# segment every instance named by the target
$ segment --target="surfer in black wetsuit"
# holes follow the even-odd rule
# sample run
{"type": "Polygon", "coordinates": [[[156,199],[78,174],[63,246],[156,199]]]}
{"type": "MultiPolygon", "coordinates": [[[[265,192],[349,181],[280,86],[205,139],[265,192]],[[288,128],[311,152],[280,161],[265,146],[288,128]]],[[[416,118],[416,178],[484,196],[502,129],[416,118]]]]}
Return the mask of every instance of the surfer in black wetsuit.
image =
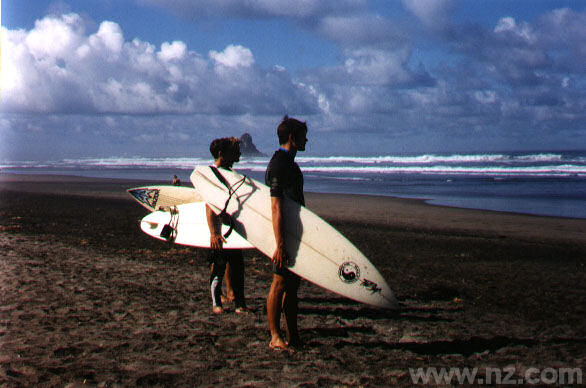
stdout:
{"type": "Polygon", "coordinates": [[[283,198],[287,197],[304,206],[303,183],[303,176],[298,166],[294,161],[297,151],[304,151],[307,140],[307,127],[304,122],[285,116],[277,129],[280,147],[274,154],[267,167],[265,181],[270,188],[272,220],[276,246],[272,259],[273,265],[273,279],[267,299],[267,313],[268,323],[271,335],[270,348],[275,349],[287,349],[301,345],[297,326],[298,300],[297,294],[300,282],[300,278],[285,267],[290,263],[286,251],[283,225],[286,223],[282,209],[283,198]],[[280,332],[280,314],[284,312],[286,323],[286,342],[280,332]]]}
{"type": "MultiPolygon", "coordinates": [[[[210,245],[211,249],[209,259],[211,267],[210,284],[212,300],[212,313],[217,314],[224,313],[222,301],[222,279],[226,280],[227,300],[235,302],[237,313],[247,312],[244,295],[244,267],[242,251],[238,249],[223,250],[223,245],[226,241],[222,235],[220,219],[206,203],[206,216],[210,233],[210,245]]],[[[239,141],[236,137],[215,139],[210,145],[210,151],[214,159],[214,166],[226,169],[231,169],[234,163],[239,161],[240,153],[239,141]]]]}

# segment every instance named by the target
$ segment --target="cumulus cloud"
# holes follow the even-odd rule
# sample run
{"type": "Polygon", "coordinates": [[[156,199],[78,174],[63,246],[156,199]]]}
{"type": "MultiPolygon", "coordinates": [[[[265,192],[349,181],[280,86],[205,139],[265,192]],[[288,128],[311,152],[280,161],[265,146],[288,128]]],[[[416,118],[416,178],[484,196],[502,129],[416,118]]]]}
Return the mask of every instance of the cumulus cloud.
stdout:
{"type": "MultiPolygon", "coordinates": [[[[394,123],[392,127],[412,128],[413,133],[427,129],[464,138],[472,131],[477,135],[510,136],[506,128],[519,128],[518,133],[528,134],[534,131],[553,131],[584,130],[586,98],[579,85],[583,85],[586,33],[585,14],[563,9],[549,12],[531,23],[504,15],[491,27],[476,25],[450,25],[450,33],[438,37],[439,44],[452,49],[460,60],[447,63],[440,61],[422,66],[415,65],[412,60],[413,42],[406,40],[403,45],[394,48],[365,45],[361,48],[349,46],[344,52],[343,65],[322,69],[307,75],[307,83],[312,85],[321,101],[326,101],[329,114],[335,124],[343,127],[345,118],[348,126],[361,127],[354,120],[364,116],[373,127],[375,121],[386,117],[394,123]]],[[[343,25],[332,18],[323,28],[333,39],[344,34],[343,25]]],[[[412,9],[423,19],[433,17],[433,12],[426,16],[423,2],[409,2],[412,9]]],[[[438,2],[439,13],[444,15],[453,2],[438,2]]],[[[351,23],[346,30],[349,35],[352,30],[351,23]]],[[[442,18],[427,22],[439,23],[442,18]]]]}
{"type": "Polygon", "coordinates": [[[228,45],[223,52],[210,51],[209,56],[219,65],[231,68],[244,67],[251,67],[254,63],[254,58],[252,53],[250,49],[244,47],[239,45],[228,45]]]}
{"type": "Polygon", "coordinates": [[[586,118],[583,109],[586,99],[578,84],[571,82],[583,79],[586,56],[582,49],[586,40],[586,14],[563,9],[549,11],[532,23],[503,15],[492,28],[460,26],[448,43],[461,55],[468,59],[452,69],[454,74],[447,73],[443,68],[441,76],[453,90],[452,95],[474,97],[463,100],[461,104],[470,112],[477,115],[478,127],[491,128],[490,120],[501,128],[521,128],[520,133],[528,133],[533,130],[565,131],[570,130],[584,130],[583,123],[586,118]]]}
{"type": "Polygon", "coordinates": [[[393,52],[371,49],[356,49],[348,52],[348,57],[344,64],[344,72],[358,84],[404,84],[412,80],[412,74],[406,67],[406,63],[409,57],[409,53],[406,49],[393,52]]]}
{"type": "Polygon", "coordinates": [[[566,9],[559,9],[548,12],[532,23],[517,20],[509,16],[504,16],[497,21],[493,29],[471,28],[462,27],[453,35],[448,43],[456,50],[474,60],[471,64],[484,73],[482,77],[489,77],[511,91],[527,93],[525,89],[546,88],[552,93],[564,93],[558,86],[562,84],[570,84],[563,79],[571,80],[574,75],[584,74],[586,71],[583,64],[586,60],[586,49],[584,49],[586,40],[586,12],[579,13],[566,9]]]}
{"type": "Polygon", "coordinates": [[[165,42],[161,45],[161,49],[157,54],[160,59],[166,62],[173,60],[180,60],[184,58],[187,52],[187,47],[185,43],[180,41],[175,41],[171,43],[165,42]]]}
{"type": "Polygon", "coordinates": [[[5,54],[2,58],[2,110],[8,112],[68,113],[74,112],[138,114],[171,113],[200,113],[213,114],[217,112],[263,114],[270,112],[282,114],[288,107],[311,112],[314,99],[311,93],[293,81],[287,71],[273,69],[265,70],[256,66],[251,50],[241,45],[230,45],[221,51],[210,51],[208,58],[189,50],[183,41],[164,42],[159,48],[150,43],[138,40],[126,41],[120,25],[104,20],[95,33],[87,33],[82,19],[76,13],[59,16],[48,16],[38,21],[31,31],[2,29],[2,46],[5,54]]]}
{"type": "Polygon", "coordinates": [[[356,108],[361,105],[363,114],[381,110],[381,102],[377,99],[382,98],[388,102],[396,99],[390,94],[399,94],[405,89],[431,87],[437,81],[422,67],[414,67],[410,65],[411,49],[407,46],[393,50],[365,47],[345,50],[343,63],[339,66],[325,67],[305,74],[305,81],[315,89],[322,92],[321,101],[332,99],[328,104],[329,111],[347,111],[358,112],[356,108]],[[355,101],[350,108],[347,102],[355,101]],[[356,101],[364,101],[357,105],[356,101]]]}
{"type": "Polygon", "coordinates": [[[511,127],[528,136],[536,127],[541,131],[584,131],[586,99],[584,92],[586,53],[586,13],[565,9],[553,10],[530,22],[503,15],[490,26],[469,23],[458,25],[448,19],[454,1],[404,0],[404,5],[427,27],[436,30],[449,26],[449,33],[438,35],[432,50],[418,41],[409,30],[387,17],[367,12],[361,1],[345,1],[337,11],[333,1],[300,1],[293,8],[277,10],[269,1],[174,1],[167,4],[172,9],[203,13],[219,11],[234,17],[278,17],[294,19],[309,32],[333,43],[338,49],[336,62],[317,68],[302,69],[293,76],[285,67],[276,65],[262,68],[254,53],[240,41],[199,54],[180,41],[171,41],[156,45],[139,39],[127,40],[120,25],[106,20],[93,29],[78,15],[49,16],[37,22],[31,30],[2,30],[2,118],[0,130],[4,134],[43,132],[43,128],[58,132],[61,127],[75,128],[80,137],[91,128],[100,136],[115,133],[120,143],[126,131],[131,132],[133,141],[151,144],[176,139],[193,144],[189,129],[195,121],[202,132],[210,133],[242,127],[254,132],[255,122],[272,129],[280,116],[287,112],[308,119],[313,132],[333,130],[357,134],[373,133],[373,138],[413,136],[425,142],[428,133],[441,134],[447,139],[465,138],[471,133],[491,139],[496,135],[506,137],[511,127]],[[179,136],[175,138],[160,134],[162,127],[179,136]],[[344,12],[353,7],[358,11],[350,15],[344,12]],[[51,116],[47,123],[38,117],[51,116]],[[160,120],[158,113],[169,113],[160,120]]]}
{"type": "Polygon", "coordinates": [[[94,34],[89,37],[89,43],[95,50],[99,50],[103,52],[107,52],[111,54],[118,54],[121,52],[124,41],[122,30],[115,22],[105,21],[100,24],[99,30],[94,34]]]}
{"type": "Polygon", "coordinates": [[[84,31],[84,26],[81,17],[75,14],[63,15],[60,19],[54,18],[47,18],[36,21],[35,28],[23,37],[30,54],[37,59],[41,59],[47,57],[57,57],[65,55],[80,44],[80,38],[84,31]]]}

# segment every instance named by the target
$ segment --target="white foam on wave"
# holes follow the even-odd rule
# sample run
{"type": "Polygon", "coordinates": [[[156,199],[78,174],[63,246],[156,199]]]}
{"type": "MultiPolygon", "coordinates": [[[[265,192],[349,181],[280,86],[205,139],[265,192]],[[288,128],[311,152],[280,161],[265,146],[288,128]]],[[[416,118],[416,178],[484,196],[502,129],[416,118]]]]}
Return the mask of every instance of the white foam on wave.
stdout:
{"type": "MultiPolygon", "coordinates": [[[[557,166],[553,165],[522,167],[509,167],[505,166],[491,167],[452,166],[446,165],[436,165],[434,166],[305,166],[301,168],[304,173],[345,174],[350,175],[379,174],[381,175],[400,174],[444,175],[495,176],[528,176],[545,177],[568,176],[586,176],[586,166],[564,165],[557,166]]],[[[243,166],[237,165],[234,169],[256,172],[265,172],[266,166],[243,166]]],[[[350,177],[343,177],[347,179],[350,177]]]]}
{"type": "Polygon", "coordinates": [[[563,156],[561,154],[545,153],[544,154],[540,154],[520,155],[515,157],[516,160],[527,162],[543,162],[562,161],[563,156]]]}
{"type": "Polygon", "coordinates": [[[400,173],[411,174],[456,175],[511,176],[550,176],[571,175],[586,176],[586,166],[579,166],[565,165],[532,166],[528,167],[508,167],[504,166],[492,167],[474,167],[442,165],[430,166],[405,166],[401,167],[397,166],[373,167],[368,166],[356,167],[342,167],[344,166],[332,167],[323,166],[317,167],[305,167],[302,171],[313,172],[360,174],[402,174],[400,173]]]}
{"type": "MultiPolygon", "coordinates": [[[[428,154],[412,156],[375,156],[371,157],[349,156],[309,157],[298,155],[296,159],[304,172],[339,174],[344,174],[346,180],[351,174],[358,178],[366,174],[423,174],[509,176],[519,175],[532,176],[564,176],[573,175],[582,176],[586,175],[586,158],[582,152],[571,157],[565,154],[544,152],[544,153],[510,154],[458,154],[444,155],[428,154]]],[[[30,169],[34,168],[91,169],[169,169],[190,170],[199,165],[211,164],[211,158],[185,157],[150,158],[144,157],[111,157],[105,158],[66,159],[61,161],[41,162],[26,161],[4,163],[3,168],[15,168],[30,169]]],[[[244,158],[235,166],[235,170],[245,170],[264,173],[269,160],[268,156],[256,158],[244,158]]]]}
{"type": "Polygon", "coordinates": [[[396,156],[392,155],[367,157],[353,156],[308,157],[299,156],[295,159],[301,164],[341,164],[345,163],[360,164],[427,164],[448,163],[453,164],[487,163],[546,162],[560,162],[563,158],[562,154],[548,153],[540,154],[517,155],[497,154],[455,154],[447,155],[429,154],[410,156],[396,156]]]}
{"type": "Polygon", "coordinates": [[[62,167],[66,166],[77,167],[123,168],[177,168],[181,169],[192,168],[197,165],[207,162],[205,159],[197,158],[156,158],[134,157],[132,158],[111,158],[79,159],[67,159],[60,162],[56,162],[52,167],[62,167]]]}
{"type": "Polygon", "coordinates": [[[323,164],[344,163],[367,164],[386,164],[390,163],[397,164],[421,164],[444,163],[481,163],[501,161],[510,159],[507,155],[493,154],[465,155],[443,155],[425,154],[427,155],[409,156],[395,156],[391,155],[387,156],[361,157],[342,156],[320,157],[297,157],[296,160],[300,163],[318,163],[323,164]]]}

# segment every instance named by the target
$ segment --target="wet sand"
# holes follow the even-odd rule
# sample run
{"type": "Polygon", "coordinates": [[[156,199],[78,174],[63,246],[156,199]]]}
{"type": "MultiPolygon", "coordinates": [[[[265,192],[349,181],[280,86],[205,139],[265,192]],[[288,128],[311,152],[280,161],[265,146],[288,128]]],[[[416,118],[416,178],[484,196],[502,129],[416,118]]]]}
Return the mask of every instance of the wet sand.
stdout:
{"type": "Polygon", "coordinates": [[[0,385],[13,386],[219,386],[370,386],[413,385],[408,368],[441,367],[502,368],[512,367],[519,378],[529,368],[585,367],[586,363],[586,220],[540,217],[432,206],[416,200],[347,195],[307,194],[307,206],[340,230],[379,268],[401,301],[401,310],[393,313],[371,309],[304,282],[300,291],[300,328],[305,347],[294,354],[270,351],[264,306],[271,276],[269,260],[257,251],[246,252],[246,295],[253,314],[236,315],[231,304],[223,316],[212,316],[207,284],[208,275],[206,250],[166,244],[142,234],[137,223],[147,212],[127,195],[124,190],[147,182],[65,177],[0,175],[0,385]]]}

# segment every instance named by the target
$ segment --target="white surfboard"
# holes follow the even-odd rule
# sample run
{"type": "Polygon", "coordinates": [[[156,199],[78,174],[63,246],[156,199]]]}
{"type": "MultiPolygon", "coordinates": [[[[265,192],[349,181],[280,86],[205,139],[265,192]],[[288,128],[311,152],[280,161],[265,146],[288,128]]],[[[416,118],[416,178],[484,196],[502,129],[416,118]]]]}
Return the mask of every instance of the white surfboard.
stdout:
{"type": "MultiPolygon", "coordinates": [[[[187,204],[179,205],[167,211],[160,210],[152,212],[142,219],[140,225],[143,232],[160,240],[173,242],[177,244],[203,248],[210,248],[210,235],[206,217],[205,202],[195,202],[187,204]]],[[[222,244],[224,249],[249,249],[254,248],[250,243],[240,236],[234,229],[226,239],[226,243],[222,244]]],[[[222,224],[222,235],[228,231],[229,227],[222,224]]]]}
{"type": "MultiPolygon", "coordinates": [[[[340,233],[313,212],[285,197],[283,203],[286,221],[285,232],[287,252],[291,262],[289,267],[291,271],[317,285],[359,302],[382,308],[397,308],[397,301],[394,294],[381,274],[367,258],[349,241],[340,233]]],[[[224,208],[229,192],[227,185],[236,191],[228,203],[227,212],[232,215],[237,232],[268,257],[272,257],[276,246],[273,231],[270,195],[269,189],[266,185],[232,171],[217,169],[227,184],[222,183],[209,166],[200,166],[195,169],[191,176],[191,180],[202,196],[217,211],[224,208]]]]}
{"type": "Polygon", "coordinates": [[[150,211],[155,211],[161,209],[167,209],[174,206],[203,200],[198,191],[193,188],[188,187],[165,185],[157,185],[153,186],[148,186],[129,189],[127,191],[133,198],[143,206],[150,211]]]}

